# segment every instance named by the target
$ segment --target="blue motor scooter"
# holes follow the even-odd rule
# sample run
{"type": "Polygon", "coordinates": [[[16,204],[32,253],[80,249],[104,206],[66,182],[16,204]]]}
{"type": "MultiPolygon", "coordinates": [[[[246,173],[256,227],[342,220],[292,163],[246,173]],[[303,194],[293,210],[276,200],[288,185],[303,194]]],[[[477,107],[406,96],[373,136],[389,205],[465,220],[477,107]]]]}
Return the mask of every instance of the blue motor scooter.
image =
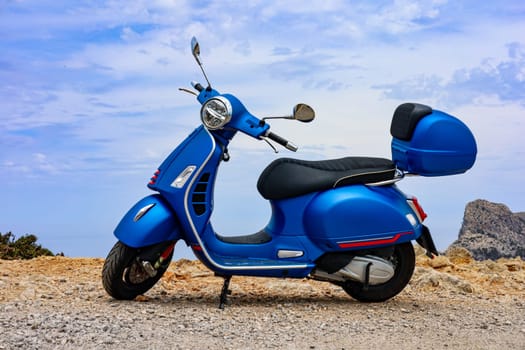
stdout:
{"type": "MultiPolygon", "coordinates": [[[[463,173],[474,164],[477,150],[473,135],[461,121],[447,114],[416,103],[401,104],[396,110],[391,123],[392,145],[392,159],[365,157],[353,157],[316,161],[282,158],[273,161],[261,174],[257,184],[258,191],[271,205],[272,213],[268,225],[257,233],[239,236],[224,236],[215,232],[210,221],[213,208],[214,185],[219,165],[229,160],[228,145],[238,131],[273,145],[272,141],[292,151],[298,150],[295,145],[271,131],[266,118],[259,118],[251,114],[238,98],[230,94],[223,94],[211,87],[201,63],[199,43],[193,37],[191,45],[193,54],[207,81],[207,87],[192,82],[194,90],[183,88],[185,92],[194,94],[201,105],[200,117],[202,122],[163,162],[150,180],[148,187],[157,193],[144,198],[134,205],[119,223],[114,233],[118,240],[108,255],[103,268],[102,279],[105,290],[116,299],[132,299],[150,289],[161,277],[171,261],[175,244],[182,239],[202,263],[224,279],[219,306],[224,308],[231,276],[235,275],[317,279],[339,285],[353,298],[366,302],[384,301],[398,294],[409,282],[415,266],[415,257],[412,241],[417,241],[430,256],[438,254],[429,231],[423,223],[426,215],[416,198],[403,194],[395,184],[407,175],[438,176],[463,173]]],[[[315,118],[313,109],[306,104],[297,104],[288,118],[308,123],[315,118]]]]}

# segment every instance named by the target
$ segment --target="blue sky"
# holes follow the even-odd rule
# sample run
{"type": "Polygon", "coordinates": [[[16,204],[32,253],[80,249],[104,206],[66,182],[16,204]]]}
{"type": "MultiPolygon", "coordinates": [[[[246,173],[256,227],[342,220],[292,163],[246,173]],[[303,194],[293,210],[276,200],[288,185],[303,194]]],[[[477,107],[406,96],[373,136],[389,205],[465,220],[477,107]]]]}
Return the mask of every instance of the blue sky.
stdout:
{"type": "MultiPolygon", "coordinates": [[[[477,139],[479,151],[476,166],[466,174],[439,178],[409,178],[398,184],[403,191],[416,195],[429,215],[427,220],[439,248],[443,250],[457,237],[466,202],[479,198],[507,204],[514,211],[525,211],[525,140],[525,3],[521,1],[309,1],[122,1],[0,0],[0,194],[3,204],[0,214],[0,232],[35,233],[44,246],[71,256],[105,256],[115,240],[111,233],[125,211],[149,192],[145,184],[168,152],[198,125],[199,106],[191,96],[177,92],[177,88],[203,78],[190,53],[189,44],[193,34],[200,40],[203,60],[212,84],[221,91],[234,93],[258,116],[284,115],[299,101],[314,106],[318,118],[311,124],[275,120],[271,128],[300,146],[296,158],[313,159],[359,155],[390,157],[389,123],[396,105],[408,101],[424,103],[454,115],[469,125],[477,139]]],[[[270,213],[269,205],[258,196],[255,186],[259,173],[275,156],[293,156],[285,150],[276,155],[263,143],[239,135],[231,146],[232,161],[222,166],[216,188],[214,227],[222,234],[254,233],[267,223],[270,213]]],[[[178,257],[189,253],[178,245],[178,257]]]]}

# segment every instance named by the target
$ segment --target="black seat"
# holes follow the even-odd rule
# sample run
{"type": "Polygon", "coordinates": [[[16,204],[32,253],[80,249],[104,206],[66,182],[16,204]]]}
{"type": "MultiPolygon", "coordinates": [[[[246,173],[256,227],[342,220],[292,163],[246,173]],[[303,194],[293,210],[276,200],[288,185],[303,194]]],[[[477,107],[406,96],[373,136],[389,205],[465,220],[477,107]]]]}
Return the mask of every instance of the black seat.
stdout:
{"type": "Polygon", "coordinates": [[[339,159],[316,161],[309,161],[287,158],[281,158],[270,163],[262,173],[258,180],[257,187],[262,196],[267,199],[282,199],[297,196],[316,191],[320,191],[341,186],[360,183],[373,183],[393,179],[395,172],[395,165],[391,160],[382,158],[360,157],[348,157],[339,159]]]}

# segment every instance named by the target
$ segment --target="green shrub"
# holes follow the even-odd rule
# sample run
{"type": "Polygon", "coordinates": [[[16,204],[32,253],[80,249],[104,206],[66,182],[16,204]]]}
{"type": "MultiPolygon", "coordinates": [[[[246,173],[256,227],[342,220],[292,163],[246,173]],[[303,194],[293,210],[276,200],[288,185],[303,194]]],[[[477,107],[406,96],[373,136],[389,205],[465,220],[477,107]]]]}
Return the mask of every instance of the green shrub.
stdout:
{"type": "Polygon", "coordinates": [[[36,243],[37,237],[31,234],[22,236],[16,239],[15,235],[10,232],[4,234],[0,233],[0,259],[29,259],[41,256],[53,256],[54,254],[49,250],[36,243]]]}

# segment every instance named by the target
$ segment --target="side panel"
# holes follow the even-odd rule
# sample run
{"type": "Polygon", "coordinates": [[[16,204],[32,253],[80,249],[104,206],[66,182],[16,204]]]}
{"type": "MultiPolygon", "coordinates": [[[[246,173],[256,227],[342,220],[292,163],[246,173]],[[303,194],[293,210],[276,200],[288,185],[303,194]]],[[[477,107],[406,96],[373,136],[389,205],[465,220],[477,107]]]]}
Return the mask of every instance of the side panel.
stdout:
{"type": "Polygon", "coordinates": [[[114,234],[120,241],[129,246],[137,248],[171,240],[177,240],[182,237],[179,225],[174,213],[171,210],[168,204],[157,193],[144,198],[135,204],[126,214],[115,229],[114,234]]]}
{"type": "Polygon", "coordinates": [[[417,238],[421,233],[421,225],[407,203],[404,195],[393,186],[370,187],[363,185],[356,185],[333,189],[321,193],[311,202],[305,213],[305,225],[309,238],[324,249],[332,251],[369,248],[389,245],[409,241],[417,238]],[[411,216],[412,224],[406,216],[411,216]]]}

